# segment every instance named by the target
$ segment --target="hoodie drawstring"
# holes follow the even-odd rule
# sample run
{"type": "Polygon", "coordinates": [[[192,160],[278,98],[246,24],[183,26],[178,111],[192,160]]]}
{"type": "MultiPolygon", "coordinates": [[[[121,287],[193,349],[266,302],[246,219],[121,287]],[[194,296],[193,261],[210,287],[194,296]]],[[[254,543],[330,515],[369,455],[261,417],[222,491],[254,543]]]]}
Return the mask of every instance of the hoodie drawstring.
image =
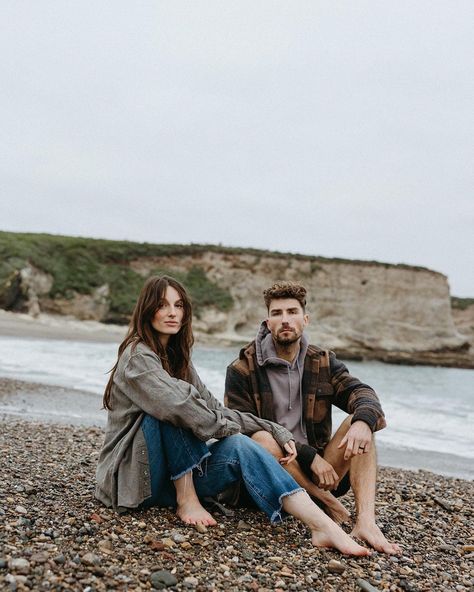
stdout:
{"type": "Polygon", "coordinates": [[[292,391],[291,386],[291,374],[289,364],[287,367],[288,380],[289,384],[289,393],[288,410],[292,410],[291,391],[292,391]]]}
{"type": "Polygon", "coordinates": [[[300,413],[300,427],[302,432],[306,437],[307,435],[303,420],[304,411],[303,406],[302,384],[302,376],[298,358],[297,357],[296,361],[299,377],[299,390],[300,408],[301,412],[300,413]]]}

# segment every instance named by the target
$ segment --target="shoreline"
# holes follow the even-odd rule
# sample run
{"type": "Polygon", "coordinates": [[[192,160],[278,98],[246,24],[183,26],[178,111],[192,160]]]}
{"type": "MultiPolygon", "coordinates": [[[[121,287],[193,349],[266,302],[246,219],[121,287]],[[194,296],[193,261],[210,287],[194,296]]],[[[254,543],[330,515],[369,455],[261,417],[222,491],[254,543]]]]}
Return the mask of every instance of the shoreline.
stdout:
{"type": "MultiPolygon", "coordinates": [[[[127,326],[109,324],[88,320],[79,320],[73,317],[41,313],[38,317],[33,317],[27,314],[8,311],[0,309],[0,336],[39,339],[47,339],[110,343],[120,343],[124,337],[127,330],[127,326]]],[[[372,361],[380,361],[387,364],[404,365],[439,366],[466,369],[474,369],[474,356],[465,352],[441,351],[424,351],[415,352],[380,350],[371,350],[342,347],[335,348],[336,352],[341,360],[372,361]]],[[[194,328],[195,346],[210,347],[241,347],[254,338],[233,333],[205,333],[194,328]]]]}
{"type": "MultiPolygon", "coordinates": [[[[0,377],[0,421],[9,422],[20,419],[31,422],[88,427],[104,428],[106,423],[106,414],[102,409],[101,396],[89,391],[54,385],[24,381],[16,379],[0,377]]],[[[415,470],[428,471],[442,476],[474,480],[474,468],[472,459],[453,454],[424,450],[391,446],[378,441],[377,452],[380,465],[405,470],[415,470]]]]}
{"type": "MultiPolygon", "coordinates": [[[[312,548],[308,530],[292,518],[273,528],[262,513],[239,508],[230,516],[215,515],[219,525],[202,533],[181,523],[172,510],[155,508],[119,515],[101,505],[93,496],[95,467],[103,436],[102,429],[12,420],[2,423],[0,434],[0,512],[4,526],[0,531],[0,587],[13,590],[158,590],[166,579],[172,589],[205,592],[221,590],[261,592],[295,590],[304,592],[335,591],[355,592],[360,590],[360,578],[380,590],[421,592],[434,590],[463,592],[471,589],[473,582],[474,539],[470,527],[473,515],[474,484],[465,480],[441,477],[430,473],[384,468],[380,470],[377,500],[378,522],[389,539],[399,543],[403,550],[402,556],[390,557],[377,552],[366,558],[347,558],[333,550],[312,548]],[[336,572],[331,560],[338,561],[336,572]]],[[[352,493],[344,498],[348,508],[353,506],[352,493]]]]}

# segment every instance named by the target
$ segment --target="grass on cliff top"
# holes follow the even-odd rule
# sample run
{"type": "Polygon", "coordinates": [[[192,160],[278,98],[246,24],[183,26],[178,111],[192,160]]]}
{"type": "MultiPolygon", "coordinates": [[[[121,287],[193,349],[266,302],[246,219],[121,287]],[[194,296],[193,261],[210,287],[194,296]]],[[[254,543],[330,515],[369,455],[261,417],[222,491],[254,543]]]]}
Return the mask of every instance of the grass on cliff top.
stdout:
{"type": "Polygon", "coordinates": [[[196,255],[209,252],[237,255],[249,255],[257,257],[272,257],[280,259],[284,257],[290,257],[294,259],[314,262],[371,266],[380,266],[386,268],[395,268],[440,273],[421,266],[386,263],[373,260],[363,260],[339,258],[332,258],[251,248],[233,247],[211,244],[167,244],[143,243],[46,234],[28,233],[16,233],[0,231],[0,258],[18,257],[24,260],[28,259],[40,268],[39,262],[44,261],[44,257],[54,257],[54,253],[58,248],[72,256],[82,258],[86,266],[94,259],[103,263],[123,263],[142,257],[151,257],[189,255],[196,255]]]}
{"type": "MultiPolygon", "coordinates": [[[[131,269],[128,263],[141,257],[192,254],[196,252],[191,246],[179,245],[155,245],[122,241],[113,241],[39,234],[27,234],[0,232],[0,291],[16,273],[29,263],[52,276],[53,284],[49,294],[52,298],[59,297],[72,297],[74,293],[89,294],[96,288],[106,283],[110,286],[109,303],[110,307],[108,322],[127,322],[145,278],[131,269]]],[[[220,310],[227,310],[232,307],[233,301],[230,293],[209,280],[202,269],[196,266],[184,274],[170,269],[160,269],[160,273],[176,276],[188,289],[194,304],[197,315],[204,306],[211,305],[215,306],[220,310]]]]}
{"type": "Polygon", "coordinates": [[[453,309],[461,310],[465,310],[469,307],[473,305],[474,305],[474,298],[466,298],[454,297],[455,296],[451,297],[451,305],[453,309]]]}

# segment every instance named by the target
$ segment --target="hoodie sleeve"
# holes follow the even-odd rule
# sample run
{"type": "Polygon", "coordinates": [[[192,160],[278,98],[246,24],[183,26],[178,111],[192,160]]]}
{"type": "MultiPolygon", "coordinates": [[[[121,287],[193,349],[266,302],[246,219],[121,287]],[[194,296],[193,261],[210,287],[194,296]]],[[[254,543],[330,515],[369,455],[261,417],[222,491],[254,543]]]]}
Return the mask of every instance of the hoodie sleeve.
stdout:
{"type": "Polygon", "coordinates": [[[377,431],[386,427],[385,417],[378,397],[374,390],[368,385],[363,383],[358,379],[350,374],[345,364],[338,360],[333,352],[330,352],[330,362],[331,380],[335,393],[335,397],[334,404],[342,410],[353,415],[352,423],[359,420],[367,423],[373,432],[377,431]]]}

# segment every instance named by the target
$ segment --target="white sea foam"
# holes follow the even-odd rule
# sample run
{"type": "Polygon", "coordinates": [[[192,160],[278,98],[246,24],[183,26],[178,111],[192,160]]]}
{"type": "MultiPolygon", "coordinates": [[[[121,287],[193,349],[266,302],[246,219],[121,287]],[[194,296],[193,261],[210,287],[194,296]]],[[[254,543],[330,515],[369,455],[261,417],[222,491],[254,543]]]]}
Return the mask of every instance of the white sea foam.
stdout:
{"type": "MultiPolygon", "coordinates": [[[[457,455],[471,461],[474,457],[474,443],[472,426],[474,418],[474,371],[445,368],[391,365],[375,362],[350,362],[348,366],[352,374],[374,387],[380,395],[389,427],[377,435],[378,442],[393,449],[399,448],[457,455]]],[[[101,396],[108,377],[107,372],[115,362],[118,346],[113,343],[79,342],[47,339],[33,339],[9,337],[0,337],[0,376],[62,386],[91,392],[101,396]]],[[[222,401],[223,397],[226,365],[238,355],[236,349],[196,348],[193,359],[202,379],[218,399],[222,401]]],[[[338,424],[345,415],[337,410],[334,414],[334,425],[338,424]]]]}

